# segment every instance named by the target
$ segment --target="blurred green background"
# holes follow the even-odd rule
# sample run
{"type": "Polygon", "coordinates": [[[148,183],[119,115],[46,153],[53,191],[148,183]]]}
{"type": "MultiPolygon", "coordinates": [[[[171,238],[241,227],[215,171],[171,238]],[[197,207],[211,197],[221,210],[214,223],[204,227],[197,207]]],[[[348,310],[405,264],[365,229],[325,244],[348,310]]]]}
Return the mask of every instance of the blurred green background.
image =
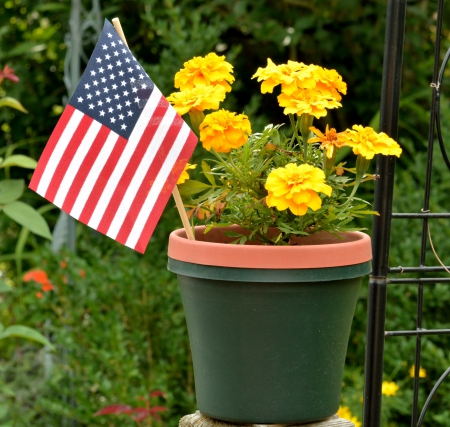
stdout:
{"type": "MultiPolygon", "coordinates": [[[[77,254],[65,249],[54,255],[47,240],[28,234],[4,215],[0,215],[0,322],[5,325],[20,324],[36,328],[56,345],[55,353],[18,337],[0,340],[0,427],[39,426],[132,426],[137,424],[125,416],[93,417],[100,408],[113,404],[144,405],[138,396],[147,396],[149,391],[162,390],[167,397],[153,397],[151,403],[169,408],[153,424],[175,427],[180,417],[196,410],[188,337],[175,277],[165,269],[168,233],[182,226],[170,201],[144,256],[136,253],[82,225],[77,226],[77,254]],[[37,282],[22,282],[23,271],[44,269],[55,289],[37,296],[42,289],[37,282]],[[22,243],[17,261],[17,241],[22,243]]],[[[165,96],[174,91],[173,76],[187,59],[214,51],[233,63],[236,81],[224,107],[249,115],[254,131],[261,131],[266,124],[286,122],[274,95],[260,95],[259,84],[250,76],[270,58],[278,64],[290,59],[336,69],[349,87],[341,109],[331,111],[315,125],[322,129],[327,123],[341,131],[354,124],[377,125],[381,85],[386,1],[376,0],[262,0],[258,2],[247,0],[113,0],[100,2],[102,19],[119,16],[130,47],[165,96]]],[[[2,148],[38,159],[63,109],[67,93],[63,78],[71,7],[71,1],[7,0],[0,5],[0,69],[7,63],[21,79],[17,84],[5,80],[0,90],[0,97],[7,95],[19,99],[30,114],[6,108],[0,109],[2,148]]],[[[404,152],[397,164],[394,204],[395,212],[417,212],[422,208],[434,42],[436,27],[436,0],[408,1],[399,137],[404,152]]],[[[412,383],[410,369],[414,362],[414,338],[387,338],[384,379],[399,386],[393,395],[383,395],[383,426],[410,426],[412,383]]],[[[360,295],[350,341],[341,403],[361,421],[366,312],[366,279],[360,295]]],[[[413,266],[419,263],[421,222],[415,220],[392,223],[391,265],[413,266]]],[[[424,337],[422,366],[426,372],[421,384],[420,408],[438,377],[450,366],[449,339],[445,337],[424,337]]],[[[392,285],[388,291],[387,330],[415,328],[417,288],[407,285],[392,285]]],[[[448,327],[450,294],[446,285],[430,285],[425,288],[424,328],[448,327]]],[[[431,212],[450,212],[449,173],[435,149],[431,212]]],[[[450,381],[445,382],[433,401],[424,425],[450,426],[450,381]]],[[[434,221],[431,225],[434,246],[445,264],[450,264],[450,228],[445,220],[434,221]]],[[[22,199],[43,211],[52,230],[59,212],[29,190],[22,199]]],[[[441,108],[444,138],[450,136],[448,101],[443,96],[441,108]]],[[[443,55],[450,44],[448,7],[444,16],[443,55]]],[[[94,31],[85,36],[85,61],[97,40],[94,31]]],[[[11,177],[30,179],[30,172],[11,167],[11,177]]],[[[367,183],[363,196],[373,200],[373,183],[367,183]]],[[[430,253],[426,264],[437,265],[435,257],[430,253]]],[[[91,2],[83,1],[83,6],[90,11],[91,2]]],[[[370,234],[370,219],[363,223],[370,234]]],[[[449,82],[444,78],[444,95],[449,82]]]]}

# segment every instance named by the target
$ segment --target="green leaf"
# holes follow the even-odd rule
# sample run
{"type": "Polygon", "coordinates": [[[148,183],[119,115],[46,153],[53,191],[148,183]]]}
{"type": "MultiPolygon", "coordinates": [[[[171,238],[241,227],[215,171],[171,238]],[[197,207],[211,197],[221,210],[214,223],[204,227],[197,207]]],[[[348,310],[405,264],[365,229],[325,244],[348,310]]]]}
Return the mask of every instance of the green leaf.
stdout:
{"type": "Polygon", "coordinates": [[[18,179],[16,180],[4,180],[0,181],[0,204],[7,204],[12,202],[18,199],[22,196],[24,189],[25,183],[23,179],[18,179]]]}
{"type": "Polygon", "coordinates": [[[211,188],[211,185],[203,183],[199,181],[193,180],[187,180],[185,183],[179,186],[179,190],[181,195],[186,196],[197,194],[203,191],[207,190],[211,188]]]}
{"type": "Polygon", "coordinates": [[[211,172],[211,168],[210,167],[206,161],[202,160],[202,170],[204,174],[207,179],[211,184],[211,185],[215,186],[216,184],[214,176],[211,172]]]}
{"type": "Polygon", "coordinates": [[[10,97],[7,96],[0,99],[0,107],[10,107],[25,113],[29,113],[28,112],[22,105],[19,101],[14,98],[10,97]]]}
{"type": "Polygon", "coordinates": [[[12,219],[21,225],[27,228],[32,232],[47,239],[52,240],[52,236],[49,228],[43,216],[32,207],[20,201],[15,201],[9,204],[8,204],[3,207],[3,212],[12,219]]]}
{"type": "Polygon", "coordinates": [[[0,168],[15,166],[19,166],[20,167],[30,169],[35,169],[37,165],[37,164],[36,160],[24,155],[12,155],[8,157],[7,157],[0,166],[0,168]]]}
{"type": "Polygon", "coordinates": [[[0,293],[4,293],[13,292],[13,288],[5,283],[6,282],[0,281],[0,293]]]}
{"type": "Polygon", "coordinates": [[[26,326],[20,325],[12,325],[3,330],[0,334],[0,340],[11,337],[25,338],[26,339],[37,342],[53,349],[54,347],[41,333],[34,329],[26,326]]]}

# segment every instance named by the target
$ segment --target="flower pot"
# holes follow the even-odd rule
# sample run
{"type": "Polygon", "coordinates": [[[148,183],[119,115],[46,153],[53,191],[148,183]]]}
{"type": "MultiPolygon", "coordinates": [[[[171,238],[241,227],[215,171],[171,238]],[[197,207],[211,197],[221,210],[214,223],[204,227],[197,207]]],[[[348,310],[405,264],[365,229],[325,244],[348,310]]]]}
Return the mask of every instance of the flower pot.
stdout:
{"type": "Polygon", "coordinates": [[[193,360],[197,402],[199,410],[204,414],[217,419],[234,422],[259,424],[284,423],[304,423],[330,417],[336,413],[339,406],[344,364],[351,325],[362,277],[371,271],[371,252],[370,237],[360,232],[342,233],[342,239],[326,233],[322,233],[299,239],[294,246],[237,245],[227,244],[231,239],[224,236],[222,227],[203,235],[204,227],[196,227],[196,241],[187,240],[184,230],[176,230],[170,235],[168,270],[177,273],[187,321],[193,360]]]}

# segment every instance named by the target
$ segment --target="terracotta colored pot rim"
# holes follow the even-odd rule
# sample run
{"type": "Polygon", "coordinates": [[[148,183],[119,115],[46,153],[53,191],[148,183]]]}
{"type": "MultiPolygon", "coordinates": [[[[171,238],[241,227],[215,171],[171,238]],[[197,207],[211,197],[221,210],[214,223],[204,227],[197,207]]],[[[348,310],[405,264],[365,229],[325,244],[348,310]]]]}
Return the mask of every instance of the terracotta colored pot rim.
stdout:
{"type": "Polygon", "coordinates": [[[269,246],[258,244],[237,245],[227,243],[235,239],[224,236],[223,231],[236,231],[240,227],[234,226],[223,228],[215,228],[204,235],[205,226],[197,226],[195,230],[196,240],[188,240],[184,229],[175,230],[170,234],[169,241],[168,256],[173,259],[184,262],[195,264],[235,268],[266,269],[305,269],[331,267],[339,267],[364,263],[372,259],[371,242],[370,238],[367,234],[359,232],[349,232],[341,234],[342,239],[325,232],[299,238],[297,244],[293,246],[269,246]]]}

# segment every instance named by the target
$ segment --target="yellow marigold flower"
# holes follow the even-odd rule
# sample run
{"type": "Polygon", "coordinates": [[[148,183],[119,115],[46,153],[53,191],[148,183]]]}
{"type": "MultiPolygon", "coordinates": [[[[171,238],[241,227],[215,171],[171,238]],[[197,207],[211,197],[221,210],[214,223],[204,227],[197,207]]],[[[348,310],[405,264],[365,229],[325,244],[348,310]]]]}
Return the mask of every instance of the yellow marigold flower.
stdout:
{"type": "Polygon", "coordinates": [[[312,77],[315,65],[308,66],[303,63],[299,63],[294,61],[288,61],[288,64],[275,65],[271,59],[267,59],[267,67],[263,68],[259,68],[252,78],[258,78],[258,82],[263,81],[261,88],[261,93],[272,93],[275,86],[282,84],[285,90],[293,92],[297,90],[299,87],[306,88],[311,88],[315,87],[315,81],[312,77]]]}
{"type": "Polygon", "coordinates": [[[200,127],[200,139],[205,149],[209,151],[212,147],[217,152],[227,153],[232,149],[244,145],[251,133],[251,126],[247,116],[243,114],[237,114],[223,109],[206,116],[200,127]]]}
{"type": "Polygon", "coordinates": [[[177,182],[177,185],[182,184],[187,180],[189,179],[189,175],[187,171],[190,169],[195,169],[197,165],[195,164],[189,164],[188,162],[184,168],[184,169],[177,182]]]}
{"type": "Polygon", "coordinates": [[[194,87],[193,89],[188,89],[178,92],[172,93],[167,99],[172,105],[177,112],[182,116],[192,110],[200,111],[209,110],[207,109],[216,110],[219,108],[219,104],[225,99],[226,92],[223,86],[211,86],[202,85],[194,87]]]}
{"type": "Polygon", "coordinates": [[[346,419],[354,423],[355,427],[361,427],[362,423],[359,421],[357,417],[352,414],[349,407],[345,406],[340,406],[338,411],[337,414],[340,418],[346,419]]]}
{"type": "MultiPolygon", "coordinates": [[[[419,378],[425,378],[426,376],[426,370],[421,367],[419,369],[419,378]]],[[[412,365],[409,371],[411,379],[412,378],[414,378],[415,374],[415,367],[416,366],[412,365]]]]}
{"type": "Polygon", "coordinates": [[[265,186],[268,191],[266,199],[267,206],[271,207],[275,207],[279,210],[284,210],[289,208],[292,213],[300,216],[305,215],[310,207],[314,212],[321,207],[322,203],[320,196],[316,193],[320,192],[324,193],[328,196],[331,196],[332,189],[329,185],[325,184],[325,175],[323,171],[310,165],[306,164],[298,165],[292,163],[283,167],[275,169],[269,173],[265,186]]]}
{"type": "Polygon", "coordinates": [[[386,395],[387,396],[392,396],[396,395],[397,391],[398,391],[399,387],[395,382],[391,382],[383,381],[382,386],[382,394],[386,395]]]}
{"type": "Polygon", "coordinates": [[[341,104],[329,94],[320,92],[320,91],[310,89],[303,89],[293,93],[291,96],[283,92],[278,97],[278,102],[281,107],[285,107],[284,114],[295,114],[299,115],[306,113],[318,118],[326,116],[327,112],[327,109],[337,108],[341,106],[341,104]]]}
{"type": "Polygon", "coordinates": [[[397,142],[384,133],[383,132],[377,133],[372,128],[359,125],[353,125],[352,130],[348,129],[342,133],[342,137],[346,145],[352,147],[354,154],[359,155],[369,160],[373,158],[376,154],[393,155],[400,157],[402,150],[397,142]]]}
{"type": "Polygon", "coordinates": [[[334,155],[336,150],[344,146],[345,142],[340,139],[340,133],[337,133],[333,127],[330,131],[328,124],[326,126],[325,136],[320,130],[312,126],[309,129],[318,137],[311,138],[307,141],[310,143],[321,142],[321,150],[326,150],[326,154],[329,159],[332,159],[334,155]]]}
{"type": "Polygon", "coordinates": [[[204,57],[196,57],[184,63],[184,68],[175,74],[175,87],[181,89],[179,90],[191,89],[199,85],[221,85],[227,92],[231,90],[231,86],[227,83],[233,83],[235,79],[231,74],[233,71],[233,66],[229,63],[225,61],[225,56],[219,56],[214,53],[210,53],[204,57]]]}

